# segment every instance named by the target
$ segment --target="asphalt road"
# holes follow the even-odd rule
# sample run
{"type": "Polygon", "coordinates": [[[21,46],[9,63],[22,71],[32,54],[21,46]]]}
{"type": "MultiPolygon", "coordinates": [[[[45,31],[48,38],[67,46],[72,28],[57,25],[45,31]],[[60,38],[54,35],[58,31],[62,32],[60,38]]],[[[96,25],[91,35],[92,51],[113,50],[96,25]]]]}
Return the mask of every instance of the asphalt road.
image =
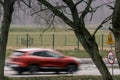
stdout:
{"type": "MultiPolygon", "coordinates": [[[[5,66],[5,71],[4,69],[5,73],[5,76],[14,77],[29,77],[34,76],[32,77],[39,76],[52,76],[65,75],[69,75],[67,76],[72,75],[102,75],[100,73],[94,64],[91,59],[86,58],[82,58],[84,59],[81,59],[80,63],[81,61],[81,64],[78,71],[73,74],[69,74],[65,73],[56,74],[53,72],[41,72],[35,75],[30,75],[26,73],[25,73],[22,75],[17,75],[15,71],[14,71],[10,68],[7,66],[5,66]]],[[[116,61],[114,65],[112,66],[114,66],[112,69],[110,64],[108,64],[108,63],[105,58],[104,61],[106,63],[111,74],[113,73],[114,76],[115,75],[120,75],[120,70],[117,68],[116,67],[118,66],[116,61]],[[113,72],[112,71],[113,69],[113,72]]]]}

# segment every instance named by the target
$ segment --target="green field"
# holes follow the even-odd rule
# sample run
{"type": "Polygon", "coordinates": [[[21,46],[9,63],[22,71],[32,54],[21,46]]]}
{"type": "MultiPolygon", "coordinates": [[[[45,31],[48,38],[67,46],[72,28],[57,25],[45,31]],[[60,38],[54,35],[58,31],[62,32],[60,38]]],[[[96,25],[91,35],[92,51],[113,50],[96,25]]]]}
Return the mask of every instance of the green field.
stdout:
{"type": "MultiPolygon", "coordinates": [[[[11,28],[10,31],[8,41],[8,48],[16,48],[31,47],[43,47],[52,48],[54,47],[56,49],[73,49],[78,48],[83,49],[80,43],[78,43],[78,40],[77,40],[75,35],[74,35],[73,31],[69,30],[62,29],[60,28],[56,28],[55,30],[51,29],[48,30],[43,33],[43,31],[46,29],[42,29],[42,30],[39,28],[11,28]]],[[[104,49],[102,48],[106,49],[110,47],[108,44],[106,44],[107,41],[108,31],[104,30],[100,30],[96,35],[96,42],[97,42],[100,49],[104,49]]],[[[90,31],[92,35],[93,31],[93,30],[90,31]]]]}

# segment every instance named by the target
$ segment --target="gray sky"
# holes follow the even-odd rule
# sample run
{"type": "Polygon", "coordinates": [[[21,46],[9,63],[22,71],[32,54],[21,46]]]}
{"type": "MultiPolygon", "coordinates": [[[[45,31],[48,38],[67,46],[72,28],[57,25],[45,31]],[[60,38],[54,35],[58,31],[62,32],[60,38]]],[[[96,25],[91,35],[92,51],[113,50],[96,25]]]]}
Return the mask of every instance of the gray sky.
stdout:
{"type": "MultiPolygon", "coordinates": [[[[31,16],[26,13],[25,13],[21,10],[16,9],[15,11],[16,11],[14,14],[12,23],[14,24],[23,25],[30,25],[35,24],[35,19],[31,16]]],[[[90,16],[92,15],[88,15],[85,20],[87,24],[100,24],[100,22],[104,20],[108,15],[112,14],[112,9],[111,11],[108,7],[104,6],[100,8],[94,13],[94,15],[92,21],[90,21],[90,16]]],[[[112,0],[95,0],[95,1],[92,6],[96,7],[96,6],[109,2],[114,1],[112,0]]],[[[29,9],[25,7],[27,10],[25,11],[30,12],[30,9],[29,9]]],[[[84,7],[79,6],[78,10],[79,9],[82,10],[80,9],[84,7]]],[[[43,20],[40,21],[44,23],[42,24],[45,24],[43,20]]],[[[57,23],[57,21],[60,22],[58,21],[60,20],[56,20],[56,22],[58,25],[59,23],[57,23]]],[[[52,1],[54,0],[50,0],[48,1],[52,1]]],[[[53,1],[58,1],[56,0],[55,0],[53,1]]]]}

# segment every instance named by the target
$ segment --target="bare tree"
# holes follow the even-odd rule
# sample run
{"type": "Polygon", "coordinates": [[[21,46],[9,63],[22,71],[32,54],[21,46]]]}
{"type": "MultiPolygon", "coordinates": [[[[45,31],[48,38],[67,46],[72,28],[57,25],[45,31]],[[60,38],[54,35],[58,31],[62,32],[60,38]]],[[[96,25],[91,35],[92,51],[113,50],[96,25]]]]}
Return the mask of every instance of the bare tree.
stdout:
{"type": "Polygon", "coordinates": [[[106,18],[95,31],[94,34],[90,34],[90,33],[87,29],[85,25],[85,21],[84,21],[87,14],[92,13],[98,8],[93,9],[91,5],[94,0],[77,0],[77,2],[76,2],[73,0],[62,0],[63,2],[67,7],[66,9],[68,10],[69,14],[71,14],[71,16],[69,16],[69,17],[65,15],[65,13],[58,9],[59,8],[54,5],[53,4],[53,3],[46,0],[38,0],[39,2],[43,4],[49,9],[57,16],[61,18],[64,22],[70,26],[74,32],[76,36],[81,43],[84,48],[88,53],[99,70],[102,76],[103,80],[113,80],[112,77],[103,61],[102,57],[100,55],[98,48],[98,46],[95,39],[95,35],[98,29],[102,27],[103,24],[111,19],[111,16],[106,18]],[[84,8],[82,9],[78,9],[77,7],[82,4],[85,3],[84,8]]]}
{"type": "Polygon", "coordinates": [[[0,64],[1,62],[0,71],[0,79],[3,80],[4,80],[4,67],[5,63],[6,49],[8,37],[9,28],[11,23],[12,14],[14,10],[13,6],[16,0],[0,0],[0,4],[2,5],[3,9],[4,13],[3,11],[3,16],[1,28],[0,41],[0,64]]]}

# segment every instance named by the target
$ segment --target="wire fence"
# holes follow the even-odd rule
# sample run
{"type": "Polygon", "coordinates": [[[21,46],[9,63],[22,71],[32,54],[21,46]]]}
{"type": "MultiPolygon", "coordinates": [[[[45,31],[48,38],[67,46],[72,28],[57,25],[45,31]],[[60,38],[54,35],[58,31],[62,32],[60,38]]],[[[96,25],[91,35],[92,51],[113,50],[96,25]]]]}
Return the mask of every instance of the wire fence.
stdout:
{"type": "MultiPolygon", "coordinates": [[[[78,41],[74,34],[11,34],[10,36],[9,34],[8,43],[8,47],[11,48],[20,48],[27,47],[25,48],[32,47],[47,47],[55,49],[74,49],[76,48],[83,49],[81,44],[78,41]]],[[[105,49],[110,47],[108,46],[110,45],[106,44],[107,40],[107,35],[103,34],[98,34],[100,35],[96,35],[96,41],[100,49],[104,50],[105,49]]]]}

